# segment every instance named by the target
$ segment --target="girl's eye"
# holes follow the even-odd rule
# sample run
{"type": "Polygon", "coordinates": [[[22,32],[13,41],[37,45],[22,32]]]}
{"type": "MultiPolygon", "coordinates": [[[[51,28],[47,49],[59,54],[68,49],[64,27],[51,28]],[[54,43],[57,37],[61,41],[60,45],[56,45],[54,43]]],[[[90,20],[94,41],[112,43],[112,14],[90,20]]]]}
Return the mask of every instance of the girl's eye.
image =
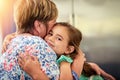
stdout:
{"type": "Polygon", "coordinates": [[[63,40],[59,37],[57,37],[57,40],[61,41],[63,40]]]}

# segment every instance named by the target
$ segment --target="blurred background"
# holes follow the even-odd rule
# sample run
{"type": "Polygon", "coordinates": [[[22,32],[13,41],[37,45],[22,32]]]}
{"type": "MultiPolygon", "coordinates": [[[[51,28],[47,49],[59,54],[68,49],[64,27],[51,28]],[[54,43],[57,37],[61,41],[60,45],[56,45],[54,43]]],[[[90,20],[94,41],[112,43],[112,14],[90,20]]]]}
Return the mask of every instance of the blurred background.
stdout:
{"type": "MultiPolygon", "coordinates": [[[[112,75],[117,79],[115,80],[120,80],[120,56],[119,58],[120,52],[120,0],[51,0],[56,4],[59,11],[59,16],[57,20],[58,21],[63,21],[68,22],[75,26],[76,27],[81,31],[83,35],[83,39],[80,46],[83,51],[86,55],[88,61],[91,61],[96,63],[103,69],[107,72],[112,75]]],[[[0,0],[0,42],[0,47],[1,49],[2,42],[5,36],[15,31],[16,30],[13,18],[13,5],[15,1],[16,0],[0,0]]]]}

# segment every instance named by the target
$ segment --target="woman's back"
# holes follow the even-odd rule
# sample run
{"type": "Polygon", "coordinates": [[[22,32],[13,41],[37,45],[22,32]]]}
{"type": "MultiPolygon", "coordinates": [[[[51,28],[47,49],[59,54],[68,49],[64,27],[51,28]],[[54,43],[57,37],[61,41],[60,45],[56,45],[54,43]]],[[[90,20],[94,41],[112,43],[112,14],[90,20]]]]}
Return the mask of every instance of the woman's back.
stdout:
{"type": "Polygon", "coordinates": [[[25,79],[26,80],[31,80],[31,77],[24,72],[19,66],[18,62],[17,61],[17,57],[21,52],[21,54],[27,51],[29,53],[32,55],[33,55],[37,56],[39,61],[41,65],[41,67],[49,77],[50,78],[54,78],[56,80],[59,76],[59,70],[57,65],[56,62],[57,57],[53,50],[48,46],[44,40],[38,37],[34,36],[26,36],[20,35],[16,37],[17,38],[12,39],[10,43],[7,47],[7,49],[5,53],[0,57],[0,80],[4,79],[9,80],[17,80],[21,78],[21,77],[25,79]],[[54,69],[54,73],[53,71],[54,69]]]}

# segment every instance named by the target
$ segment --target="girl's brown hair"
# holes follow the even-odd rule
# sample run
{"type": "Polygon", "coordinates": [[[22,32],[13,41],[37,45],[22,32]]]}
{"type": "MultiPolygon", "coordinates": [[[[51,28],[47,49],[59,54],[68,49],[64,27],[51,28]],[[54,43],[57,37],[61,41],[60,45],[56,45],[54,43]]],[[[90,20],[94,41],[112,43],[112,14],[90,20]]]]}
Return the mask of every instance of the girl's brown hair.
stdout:
{"type": "MultiPolygon", "coordinates": [[[[80,43],[82,39],[82,33],[79,31],[81,30],[79,30],[73,26],[68,23],[64,22],[58,22],[60,23],[56,23],[54,26],[60,25],[58,26],[66,27],[68,30],[68,34],[69,40],[68,45],[74,46],[75,48],[75,50],[70,54],[69,55],[73,60],[78,53],[80,47],[80,43]]],[[[97,74],[94,70],[93,68],[92,70],[92,68],[86,61],[83,66],[83,69],[82,73],[87,76],[96,75],[97,74]]]]}

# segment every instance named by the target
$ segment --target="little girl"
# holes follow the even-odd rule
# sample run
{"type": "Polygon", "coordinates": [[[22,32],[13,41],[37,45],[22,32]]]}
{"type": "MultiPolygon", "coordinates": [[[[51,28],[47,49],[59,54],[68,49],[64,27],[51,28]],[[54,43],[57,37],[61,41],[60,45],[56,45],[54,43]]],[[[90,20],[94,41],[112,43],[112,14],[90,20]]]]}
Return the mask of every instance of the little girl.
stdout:
{"type": "MultiPolygon", "coordinates": [[[[55,52],[57,54],[58,58],[57,62],[60,68],[60,79],[61,77],[64,80],[66,80],[67,77],[71,77],[71,80],[72,80],[71,73],[70,75],[71,71],[71,65],[73,61],[74,58],[79,56],[75,56],[79,54],[80,47],[80,43],[82,39],[82,35],[80,31],[71,25],[67,23],[62,22],[60,23],[56,23],[53,28],[47,35],[45,38],[45,40],[48,44],[55,52]],[[63,78],[64,77],[64,79],[63,78]]],[[[35,67],[28,66],[32,63],[30,62],[26,63],[26,66],[23,65],[25,64],[23,64],[25,60],[25,58],[23,58],[23,55],[20,55],[19,62],[20,66],[23,67],[23,68],[26,72],[32,76],[37,75],[34,73],[36,72],[31,72],[32,68],[33,70],[34,71],[34,69],[37,69],[36,66],[37,65],[32,65],[35,67]],[[32,74],[33,73],[35,74],[32,74]]],[[[83,67],[83,75],[88,76],[88,77],[92,75],[96,75],[97,73],[93,70],[89,64],[85,62],[83,67]]],[[[73,78],[75,78],[79,77],[76,75],[77,76],[73,78]]],[[[31,57],[28,54],[29,58],[31,57]]],[[[38,66],[38,71],[39,71],[39,67],[38,66]]],[[[31,56],[34,58],[36,57],[31,56]]],[[[82,56],[81,53],[80,56],[82,56]]],[[[37,66],[39,64],[38,62],[37,66]]],[[[35,60],[37,60],[36,58],[35,60]]],[[[100,78],[99,80],[101,80],[100,78]]]]}

